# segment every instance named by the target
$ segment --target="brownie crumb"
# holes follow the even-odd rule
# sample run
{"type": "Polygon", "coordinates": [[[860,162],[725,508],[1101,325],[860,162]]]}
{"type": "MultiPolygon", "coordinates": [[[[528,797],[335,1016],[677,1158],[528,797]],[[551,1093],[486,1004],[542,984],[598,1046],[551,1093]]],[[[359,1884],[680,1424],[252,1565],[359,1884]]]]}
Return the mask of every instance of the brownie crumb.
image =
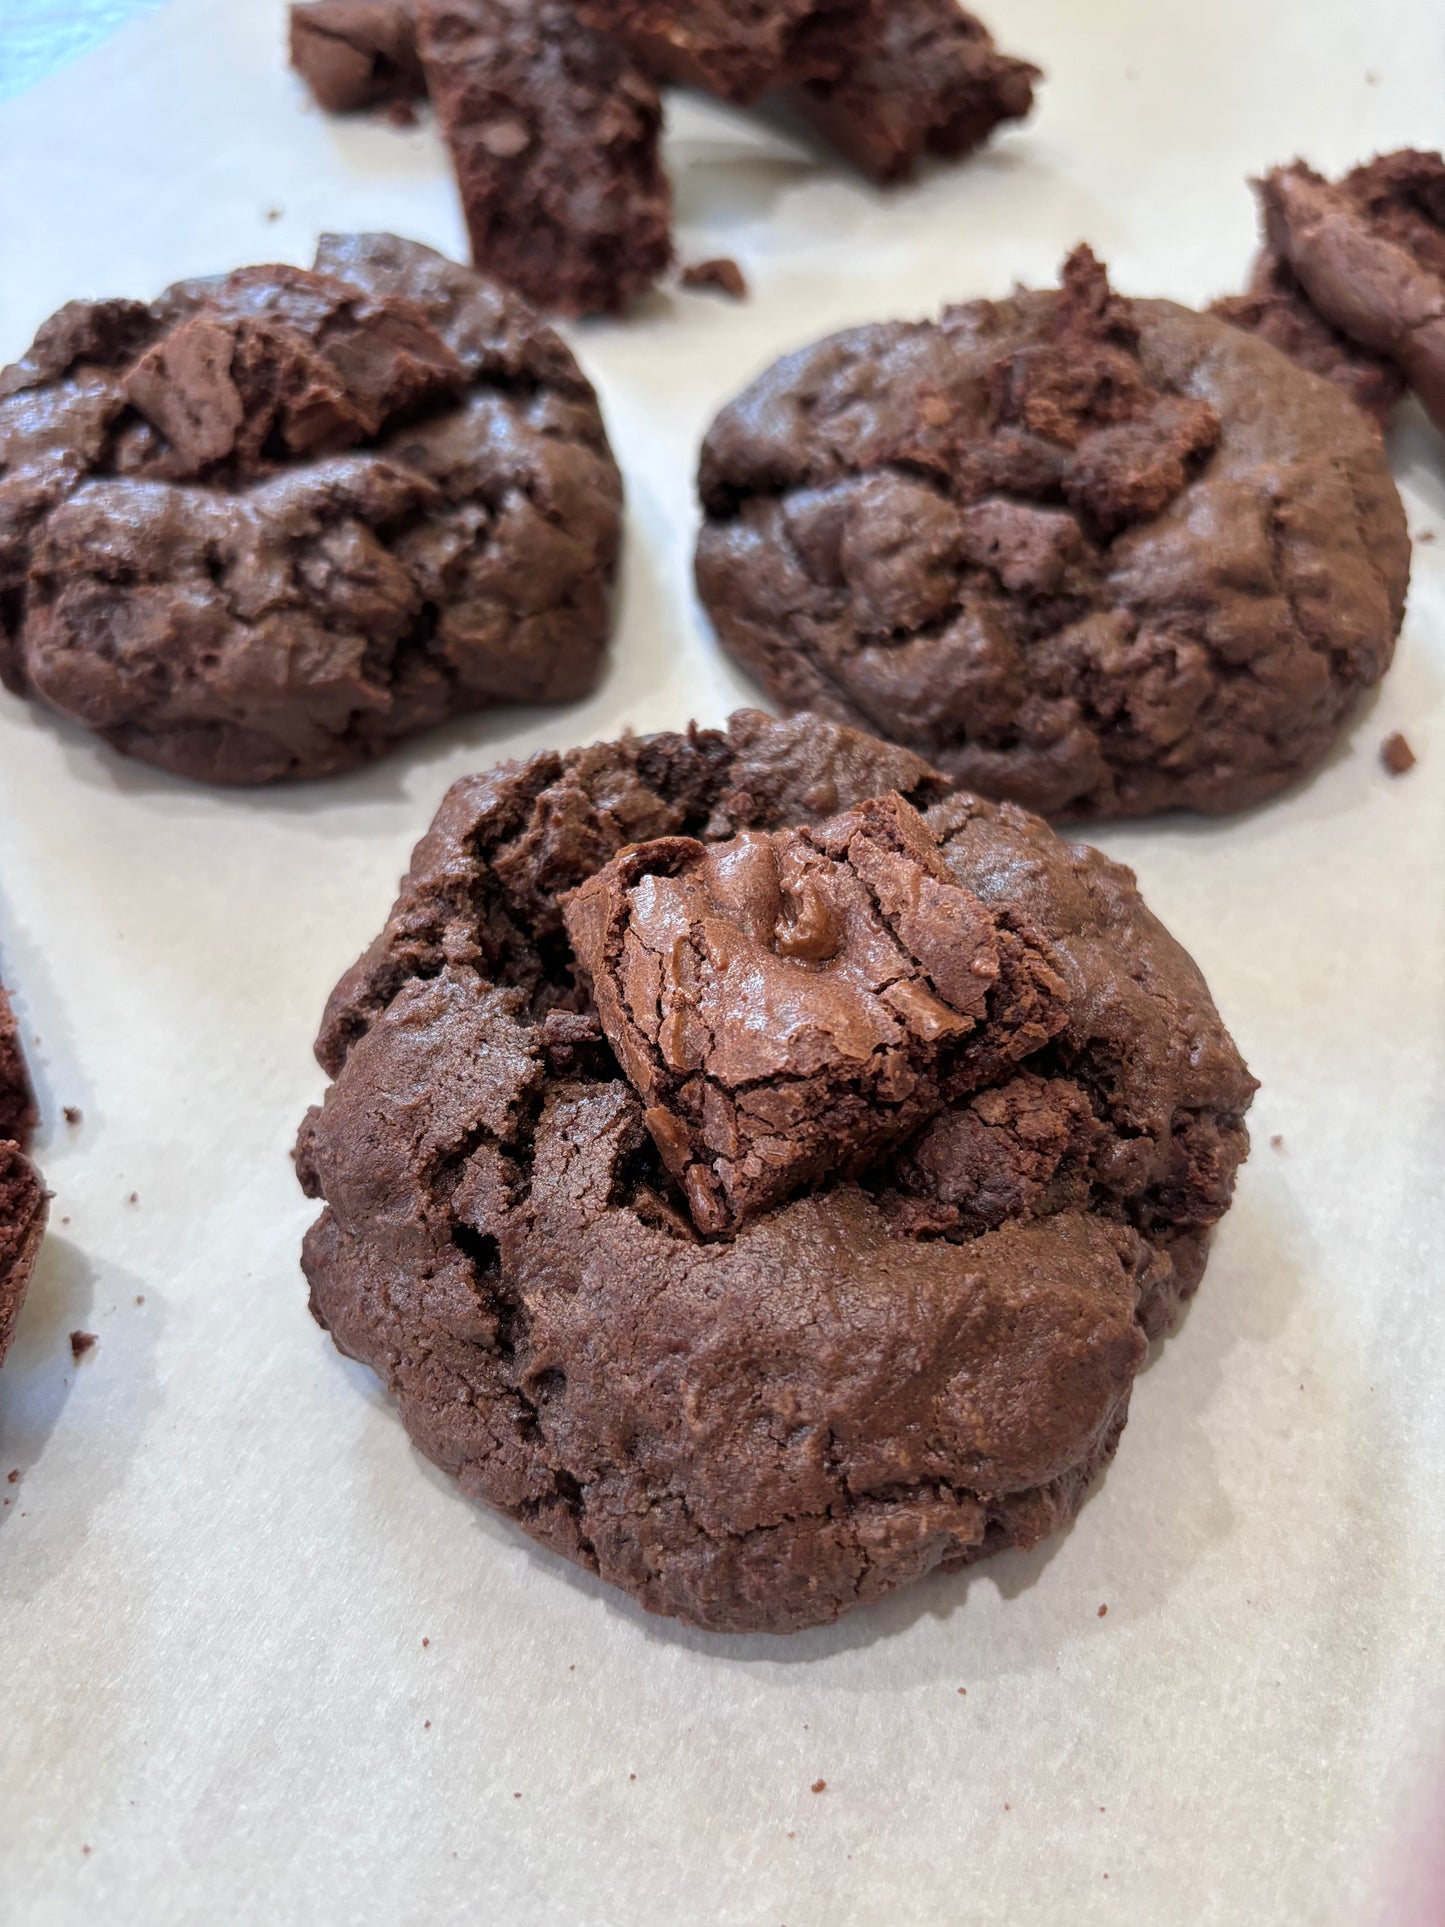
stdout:
{"type": "Polygon", "coordinates": [[[1101,1604],[1098,1609],[1097,1617],[1101,1618],[1106,1617],[1108,1610],[1107,1604],[1101,1604]]]}
{"type": "Polygon", "coordinates": [[[428,1637],[424,1636],[421,1640],[421,1644],[423,1648],[429,1647],[430,1642],[428,1637]]]}
{"type": "Polygon", "coordinates": [[[821,1794],[827,1790],[827,1781],[821,1778],[813,1783],[810,1790],[815,1794],[821,1794]]]}
{"type": "Polygon", "coordinates": [[[273,224],[281,219],[283,210],[279,206],[266,209],[264,213],[264,218],[267,223],[273,224]]]}
{"type": "Polygon", "coordinates": [[[512,1797],[516,1800],[520,1801],[522,1797],[521,1792],[514,1792],[512,1797]]]}
{"type": "Polygon", "coordinates": [[[135,1298],[135,1304],[138,1306],[143,1306],[145,1302],[144,1294],[137,1294],[135,1298]]]}
{"type": "Polygon", "coordinates": [[[628,1777],[630,1782],[635,1782],[637,1777],[635,1773],[630,1773],[628,1777]]]}
{"type": "Polygon", "coordinates": [[[1436,535],[1434,531],[1430,530],[1426,530],[1421,532],[1414,538],[1418,543],[1425,544],[1433,544],[1436,540],[1436,535]]]}
{"type": "Polygon", "coordinates": [[[1381,746],[1380,756],[1386,771],[1393,777],[1402,776],[1415,767],[1418,758],[1403,733],[1395,732],[1388,737],[1381,746]]]}
{"type": "Polygon", "coordinates": [[[748,299],[749,287],[745,275],[734,259],[722,257],[686,265],[681,272],[681,286],[690,290],[717,292],[735,300],[748,299]]]}
{"type": "Polygon", "coordinates": [[[431,1722],[429,1719],[424,1721],[424,1730],[429,1730],[431,1726],[431,1722]]]}
{"type": "Polygon", "coordinates": [[[967,1689],[961,1686],[957,1690],[959,1696],[967,1696],[967,1689]]]}
{"type": "Polygon", "coordinates": [[[15,1468],[8,1473],[6,1482],[13,1485],[17,1482],[20,1476],[20,1468],[15,1468]]]}
{"type": "Polygon", "coordinates": [[[78,1127],[82,1121],[82,1112],[78,1106],[64,1106],[62,1112],[65,1122],[72,1127],[78,1127]]]}
{"type": "Polygon", "coordinates": [[[70,1332],[69,1341],[73,1357],[78,1360],[98,1344],[98,1339],[96,1335],[80,1330],[70,1332]]]}
{"type": "Polygon", "coordinates": [[[416,109],[409,100],[399,99],[391,102],[384,108],[382,116],[387,123],[398,130],[406,131],[415,129],[420,122],[416,109]]]}
{"type": "Polygon", "coordinates": [[[1282,1152],[1285,1148],[1285,1140],[1282,1134],[1273,1134],[1269,1140],[1271,1148],[1278,1152],[1282,1152]]]}

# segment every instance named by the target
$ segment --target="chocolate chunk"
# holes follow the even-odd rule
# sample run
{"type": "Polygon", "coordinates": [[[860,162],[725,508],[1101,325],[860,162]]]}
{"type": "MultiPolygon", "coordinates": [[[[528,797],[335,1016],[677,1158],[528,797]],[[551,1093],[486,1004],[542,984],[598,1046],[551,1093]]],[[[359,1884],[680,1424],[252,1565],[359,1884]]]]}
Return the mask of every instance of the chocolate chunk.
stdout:
{"type": "Polygon", "coordinates": [[[1364,349],[1396,365],[1437,425],[1445,430],[1445,161],[1439,153],[1405,150],[1376,158],[1333,185],[1301,161],[1270,174],[1261,184],[1268,246],[1287,264],[1324,320],[1364,349]]]}
{"type": "Polygon", "coordinates": [[[699,480],[705,516],[697,557],[698,588],[724,644],[780,707],[882,730],[973,788],[1059,817],[1137,815],[1168,808],[1234,810],[1271,796],[1324,758],[1359,699],[1388,669],[1403,615],[1411,555],[1403,510],[1378,434],[1340,394],[1304,374],[1267,343],[1171,304],[1119,298],[1086,248],[1068,261],[1062,290],[952,308],[938,322],[860,327],[783,359],[717,418],[704,443],[699,480]]]}
{"type": "Polygon", "coordinates": [[[1360,347],[1319,315],[1289,265],[1266,248],[1257,260],[1249,291],[1245,295],[1218,300],[1208,312],[1269,342],[1303,368],[1335,383],[1385,432],[1407,387],[1395,364],[1360,347]]]}
{"type": "Polygon", "coordinates": [[[451,149],[475,262],[544,306],[572,315],[619,311],[653,285],[672,263],[670,188],[659,158],[663,111],[656,90],[617,43],[581,24],[564,0],[418,0],[420,44],[429,89],[451,149]]]}
{"type": "Polygon", "coordinates": [[[424,95],[425,85],[416,44],[416,24],[410,0],[308,0],[290,7],[290,60],[324,110],[340,113],[378,104],[403,105],[424,95]]]}
{"type": "Polygon", "coordinates": [[[335,1081],[296,1147],[298,1177],[325,1202],[305,1244],[313,1311],[345,1353],[372,1365],[422,1452],[546,1545],[624,1589],[652,1610],[727,1632],[786,1631],[827,1621],[937,1569],[1031,1543],[1068,1522],[1121,1432],[1145,1346],[1199,1283],[1209,1234],[1229,1203],[1253,1086],[1194,966],[1142,904],[1128,871],[1058,839],[1036,817],[954,793],[936,770],[898,748],[815,717],[736,716],[725,734],[697,728],[510,763],[455,785],[421,847],[383,934],[333,994],[317,1052],[335,1081]],[[727,1223],[700,1236],[675,1173],[731,1170],[727,1223]],[[721,1073],[700,1106],[687,1108],[698,1058],[721,1073]],[[921,1089],[932,1108],[900,1142],[892,1128],[921,1089]],[[821,1113],[773,1102],[806,1080],[821,1113]],[[739,1144],[706,1142],[725,1101],[739,1144]],[[819,1125],[835,1121],[834,1156],[820,1164],[819,1125]],[[781,1150],[778,1169],[746,1167],[749,1152],[781,1150]]]}
{"type": "Polygon", "coordinates": [[[685,266],[680,277],[682,287],[691,290],[719,292],[735,300],[747,299],[749,291],[747,281],[741,269],[734,260],[725,257],[703,261],[685,266]]]}
{"type": "MultiPolygon", "coordinates": [[[[963,1043],[985,1024],[1002,969],[994,919],[972,893],[954,883],[918,813],[895,796],[876,800],[812,829],[747,833],[714,847],[677,837],[631,847],[564,904],[568,934],[610,1043],[645,1107],[646,1122],[666,1166],[682,1187],[699,1231],[719,1233],[828,1175],[856,1176],[914,1133],[958,1088],[963,1043]]],[[[1058,980],[1052,1029],[1063,1027],[1066,992],[1058,980]]]]}
{"type": "Polygon", "coordinates": [[[1395,732],[1385,739],[1380,752],[1382,763],[1389,774],[1396,777],[1404,775],[1416,766],[1418,758],[1403,733],[1395,732]]]}
{"type": "Polygon", "coordinates": [[[72,304],[42,329],[28,357],[0,375],[0,673],[12,689],[42,698],[140,759],[201,780],[246,784],[327,774],[383,754],[400,738],[495,701],[569,701],[593,686],[606,645],[622,491],[593,393],[559,338],[514,296],[425,248],[387,236],[324,238],[315,272],[274,265],[178,286],[153,303],[72,304]]]}
{"type": "Polygon", "coordinates": [[[833,71],[796,76],[803,84],[797,98],[804,115],[853,163],[881,183],[906,179],[926,153],[958,159],[984,143],[1000,124],[1028,116],[1040,70],[1030,63],[1000,53],[985,25],[952,0],[890,0],[872,12],[865,26],[842,43],[844,52],[833,71]]]}
{"type": "Polygon", "coordinates": [[[0,1365],[8,1351],[44,1233],[49,1196],[26,1153],[36,1122],[36,1105],[13,1014],[4,986],[0,986],[0,1365]]]}

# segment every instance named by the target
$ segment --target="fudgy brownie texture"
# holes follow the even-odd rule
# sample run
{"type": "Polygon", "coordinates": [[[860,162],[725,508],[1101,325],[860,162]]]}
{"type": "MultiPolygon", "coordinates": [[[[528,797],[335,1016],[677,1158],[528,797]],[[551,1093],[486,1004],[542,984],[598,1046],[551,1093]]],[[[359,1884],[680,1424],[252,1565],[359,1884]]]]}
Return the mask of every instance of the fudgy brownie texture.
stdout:
{"type": "Polygon", "coordinates": [[[400,738],[493,701],[570,701],[594,685],[606,647],[622,488],[593,392],[564,344],[516,297],[424,247],[376,235],[323,238],[314,273],[275,265],[176,286],[154,302],[73,302],[45,324],[26,358],[0,374],[0,675],[12,690],[42,698],[135,757],[196,779],[242,784],[330,774],[384,753],[400,738]]]}
{"type": "Polygon", "coordinates": [[[861,1176],[951,1101],[1045,1044],[1065,1021],[1066,990],[1041,947],[1013,937],[971,892],[953,881],[928,827],[897,795],[871,800],[816,827],[744,833],[715,845],[673,836],[630,847],[565,901],[564,916],[578,977],[589,986],[604,1035],[646,1108],[647,1127],[702,1233],[723,1231],[828,1175],[861,1176]]]}
{"type": "Polygon", "coordinates": [[[1436,424],[1445,430],[1445,161],[1439,153],[1406,150],[1377,158],[1333,185],[1301,161],[1270,174],[1261,185],[1268,245],[1290,267],[1321,316],[1363,347],[1396,363],[1436,424]]]}
{"type": "Polygon", "coordinates": [[[883,184],[906,178],[926,153],[958,159],[984,143],[1001,123],[1026,117],[1032,108],[1034,84],[1043,77],[1032,63],[1001,54],[984,24],[950,0],[890,0],[875,11],[866,29],[847,44],[846,54],[831,71],[802,75],[798,101],[805,115],[849,160],[883,184]]]}
{"type": "Polygon", "coordinates": [[[1258,257],[1248,293],[1215,301],[1209,312],[1245,331],[1259,335],[1300,366],[1338,385],[1384,432],[1406,391],[1405,379],[1393,362],[1360,346],[1319,314],[1288,264],[1266,247],[1258,257]]]}
{"type": "Polygon", "coordinates": [[[745,711],[726,730],[637,738],[508,765],[455,785],[421,846],[384,932],[332,996],[317,1051],[334,1082],[297,1146],[301,1183],[327,1206],[305,1242],[313,1309],[341,1349],[383,1376],[419,1449],[543,1543],[663,1612],[718,1631],[786,1630],[828,1621],[930,1571],[1038,1540],[1070,1519],[1116,1444],[1146,1345],[1194,1290],[1248,1143],[1242,1120],[1254,1088],[1193,964],[1143,906],[1129,873],[1015,808],[957,793],[920,758],[814,716],[779,722],[745,711]],[[716,1101],[690,1109],[685,1083],[699,1054],[720,1095],[758,1100],[736,1149],[716,1101]],[[837,1115],[836,1160],[822,1172],[808,1142],[811,1114],[784,1101],[808,1081],[837,1115]],[[898,1073],[846,1060],[838,1011],[874,1029],[898,1073]],[[752,985],[826,1020],[754,1027],[752,985]],[[746,1181],[718,1181],[727,1228],[706,1232],[717,1192],[676,1182],[677,1167],[718,1174],[723,1159],[746,1181]],[[915,1126],[872,1114],[905,1101],[909,1077],[928,1093],[915,1126]],[[727,1082],[754,1045],[767,1053],[759,1077],[727,1082]],[[652,943],[675,912],[678,950],[652,943]]]}
{"type": "Polygon", "coordinates": [[[1402,617],[1411,555],[1403,510],[1377,433],[1335,388],[1297,368],[1269,344],[1168,303],[1120,299],[1086,249],[1067,263],[1063,290],[952,308],[937,322],[857,328],[782,360],[718,418],[704,444],[699,482],[706,516],[698,553],[699,589],[726,646],[785,710],[812,709],[902,741],[972,788],[1056,816],[1135,815],[1177,806],[1229,811],[1270,796],[1325,756],[1360,693],[1386,672],[1402,617]]]}
{"type": "Polygon", "coordinates": [[[785,83],[833,75],[843,70],[862,35],[871,32],[885,0],[575,0],[575,12],[590,24],[623,40],[656,78],[701,89],[745,106],[785,83]]]}
{"type": "Polygon", "coordinates": [[[379,104],[418,99],[427,91],[416,43],[416,20],[410,0],[308,0],[290,7],[290,61],[325,111],[344,112],[379,104]]]}
{"type": "Polygon", "coordinates": [[[8,1351],[44,1233],[49,1196],[26,1154],[36,1121],[35,1102],[11,1007],[4,987],[0,985],[0,1365],[8,1351]]]}
{"type": "Polygon", "coordinates": [[[656,89],[618,42],[581,24],[565,0],[418,0],[420,47],[432,99],[449,142],[475,263],[543,304],[573,315],[619,311],[655,283],[672,261],[670,186],[660,158],[662,107],[656,89]]]}

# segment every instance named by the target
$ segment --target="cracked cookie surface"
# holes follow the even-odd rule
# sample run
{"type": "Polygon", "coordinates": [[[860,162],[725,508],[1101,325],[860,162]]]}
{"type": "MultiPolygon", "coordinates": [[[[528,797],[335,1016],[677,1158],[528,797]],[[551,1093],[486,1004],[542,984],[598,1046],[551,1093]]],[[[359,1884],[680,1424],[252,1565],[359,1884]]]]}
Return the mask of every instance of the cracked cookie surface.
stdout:
{"type": "Polygon", "coordinates": [[[47,1193],[26,1152],[36,1123],[36,1105],[14,1017],[5,988],[0,984],[0,1365],[7,1354],[43,1237],[48,1209],[47,1193]]]}
{"type": "Polygon", "coordinates": [[[174,287],[155,302],[73,302],[46,323],[26,357],[0,374],[0,675],[13,690],[43,699],[129,755],[201,781],[257,783],[335,773],[384,753],[400,738],[494,701],[569,701],[590,689],[603,663],[622,489],[593,392],[565,346],[519,299],[426,248],[385,235],[323,237],[314,271],[267,266],[174,287]]]}
{"type": "MultiPolygon", "coordinates": [[[[1117,1442],[1145,1347],[1199,1284],[1210,1228],[1228,1208],[1254,1087],[1194,965],[1143,906],[1129,873],[1021,811],[963,794],[911,753],[810,715],[781,723],[744,711],[723,731],[636,738],[502,766],[454,786],[416,856],[385,930],[332,996],[317,1051],[334,1082],[300,1132],[297,1172],[325,1208],[304,1245],[314,1313],[343,1350],[379,1372],[420,1450],[537,1539],[659,1611],[717,1631],[784,1631],[823,1622],[929,1572],[1038,1540],[1070,1519],[1117,1442]],[[849,1170],[798,1159],[775,1200],[756,1192],[721,1230],[702,1230],[647,1124],[650,1047],[628,1075],[567,936],[567,908],[604,906],[578,923],[579,947],[607,957],[628,895],[648,875],[704,892],[708,915],[775,957],[780,928],[757,909],[775,865],[782,929],[815,953],[846,934],[781,884],[792,851],[845,893],[874,856],[887,872],[903,841],[913,852],[859,928],[893,947],[883,977],[927,986],[945,1010],[975,1012],[967,1073],[904,1132],[881,1131],[849,1170]],[[958,979],[930,949],[927,910],[952,888],[969,914],[958,979]]],[[[854,988],[856,1010],[876,1011],[873,983],[854,988]]]]}
{"type": "Polygon", "coordinates": [[[949,309],[938,323],[884,324],[839,335],[780,361],[719,417],[705,441],[699,478],[705,517],[697,558],[699,589],[724,644],[785,710],[809,708],[906,744],[970,787],[1060,817],[1135,815],[1175,807],[1224,812],[1263,800],[1323,759],[1361,693],[1386,673],[1402,619],[1410,552],[1403,509],[1378,437],[1344,398],[1261,341],[1168,303],[1120,299],[1087,249],[1068,262],[1063,290],[949,309]]]}

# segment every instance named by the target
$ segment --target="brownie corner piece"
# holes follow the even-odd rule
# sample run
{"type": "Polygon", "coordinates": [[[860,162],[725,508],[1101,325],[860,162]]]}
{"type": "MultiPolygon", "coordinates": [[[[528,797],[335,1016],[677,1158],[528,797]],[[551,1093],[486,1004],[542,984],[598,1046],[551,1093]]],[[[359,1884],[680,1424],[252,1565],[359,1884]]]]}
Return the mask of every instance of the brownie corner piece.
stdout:
{"type": "Polygon", "coordinates": [[[564,0],[419,0],[418,21],[421,57],[431,95],[452,154],[474,261],[539,305],[571,315],[618,312],[656,283],[672,264],[671,192],[659,153],[664,113],[657,89],[617,42],[582,25],[564,0]]]}

